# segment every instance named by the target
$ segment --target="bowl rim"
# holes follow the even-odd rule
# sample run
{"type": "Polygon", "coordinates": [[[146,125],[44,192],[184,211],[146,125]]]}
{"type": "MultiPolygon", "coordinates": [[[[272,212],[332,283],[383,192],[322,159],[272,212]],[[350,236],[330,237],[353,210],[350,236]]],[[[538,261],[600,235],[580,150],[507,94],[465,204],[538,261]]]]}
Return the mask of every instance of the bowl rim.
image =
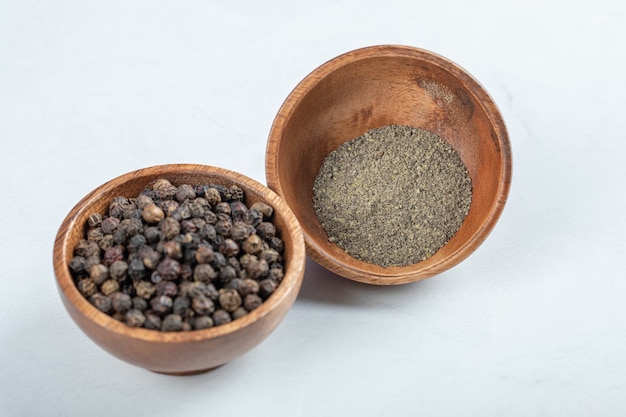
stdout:
{"type": "Polygon", "coordinates": [[[101,328],[121,336],[145,342],[180,344],[218,338],[245,329],[264,318],[287,299],[292,291],[299,292],[303,279],[305,263],[305,246],[302,232],[295,216],[287,204],[275,192],[253,179],[237,172],[214,166],[195,164],[165,164],[142,168],[123,174],[100,185],[83,197],[70,211],[62,222],[55,239],[53,250],[53,265],[57,287],[67,303],[71,304],[84,318],[101,328]],[[68,238],[69,232],[77,227],[85,227],[78,223],[78,219],[101,194],[113,190],[121,183],[149,175],[153,176],[156,170],[162,171],[158,174],[166,177],[182,173],[195,174],[214,174],[232,179],[235,184],[251,189],[263,196],[263,200],[271,204],[275,213],[279,213],[284,219],[286,227],[281,233],[290,233],[292,242],[290,261],[285,266],[285,275],[275,291],[256,309],[243,316],[228,323],[201,330],[166,332],[142,328],[133,328],[96,308],[78,290],[71,275],[67,261],[71,256],[68,238]]]}
{"type": "Polygon", "coordinates": [[[318,245],[304,226],[303,231],[307,254],[318,263],[342,277],[361,282],[380,285],[392,285],[412,282],[436,275],[457,265],[473,253],[484,241],[494,228],[503,210],[509,194],[512,174],[512,156],[508,132],[500,111],[493,99],[479,81],[458,64],[443,56],[429,50],[412,46],[393,44],[383,44],[364,47],[349,51],[333,58],[320,65],[303,78],[291,91],[279,109],[271,126],[266,147],[266,180],[269,188],[282,197],[285,193],[279,174],[279,149],[283,130],[302,100],[327,76],[345,66],[372,58],[410,58],[425,62],[445,71],[470,87],[472,93],[477,99],[495,132],[494,142],[499,149],[501,166],[500,177],[494,202],[485,220],[466,240],[461,246],[447,257],[425,267],[418,263],[405,266],[382,267],[352,258],[355,263],[345,263],[324,250],[318,245]]]}

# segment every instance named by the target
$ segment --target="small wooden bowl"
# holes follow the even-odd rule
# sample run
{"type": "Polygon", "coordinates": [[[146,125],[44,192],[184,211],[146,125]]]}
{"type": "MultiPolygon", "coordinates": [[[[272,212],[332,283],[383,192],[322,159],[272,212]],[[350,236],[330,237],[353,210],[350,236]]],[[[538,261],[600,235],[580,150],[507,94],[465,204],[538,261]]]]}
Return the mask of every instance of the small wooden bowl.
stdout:
{"type": "Polygon", "coordinates": [[[71,211],[60,226],[54,245],[54,267],[57,285],[62,300],[73,321],[97,344],[120,359],[155,372],[178,375],[194,374],[204,372],[226,363],[252,349],[270,334],[284,317],[297,297],[302,281],[306,257],[303,237],[298,222],[285,202],[265,186],[240,174],[223,169],[208,166],[183,164],[156,166],[125,174],[102,185],[83,198],[71,211]],[[68,264],[73,255],[73,249],[84,234],[87,217],[94,212],[105,213],[110,201],[117,195],[134,197],[156,178],[166,178],[175,185],[211,183],[229,186],[235,184],[244,190],[248,206],[260,200],[274,207],[274,223],[285,246],[285,274],[283,280],[272,295],[259,307],[243,317],[226,324],[207,329],[184,332],[162,332],[139,328],[132,328],[98,310],[77,290],[69,270],[68,264]]]}
{"type": "Polygon", "coordinates": [[[375,46],[356,50],[342,55],[323,64],[302,80],[289,95],[278,112],[270,131],[266,156],[266,175],[268,186],[279,194],[293,210],[303,230],[308,255],[327,269],[346,278],[372,284],[402,284],[426,278],[447,270],[467,257],[482,243],[494,226],[501,213],[509,191],[511,178],[511,151],[506,128],[498,109],[484,88],[470,75],[457,65],[434,53],[407,46],[375,46]],[[343,143],[361,135],[368,130],[391,124],[407,125],[433,131],[446,141],[459,153],[469,172],[473,186],[472,202],[469,213],[457,234],[442,248],[429,259],[410,266],[385,268],[355,259],[330,242],[315,213],[312,198],[314,180],[325,157],[343,143]]]}

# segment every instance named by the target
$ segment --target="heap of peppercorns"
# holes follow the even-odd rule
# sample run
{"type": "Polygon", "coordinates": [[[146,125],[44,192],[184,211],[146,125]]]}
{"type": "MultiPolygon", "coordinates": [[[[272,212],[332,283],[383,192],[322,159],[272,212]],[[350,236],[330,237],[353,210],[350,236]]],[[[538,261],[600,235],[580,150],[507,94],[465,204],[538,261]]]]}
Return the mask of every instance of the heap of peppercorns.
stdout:
{"type": "Polygon", "coordinates": [[[283,242],[276,234],[276,228],[272,222],[273,207],[259,201],[248,207],[244,202],[244,191],[236,185],[229,187],[213,184],[173,186],[167,179],[158,179],[134,198],[119,196],[113,199],[105,216],[95,212],[89,216],[85,238],[76,245],[69,267],[78,289],[95,307],[130,326],[165,331],[184,331],[207,328],[227,323],[257,308],[274,292],[284,276],[283,242]]]}

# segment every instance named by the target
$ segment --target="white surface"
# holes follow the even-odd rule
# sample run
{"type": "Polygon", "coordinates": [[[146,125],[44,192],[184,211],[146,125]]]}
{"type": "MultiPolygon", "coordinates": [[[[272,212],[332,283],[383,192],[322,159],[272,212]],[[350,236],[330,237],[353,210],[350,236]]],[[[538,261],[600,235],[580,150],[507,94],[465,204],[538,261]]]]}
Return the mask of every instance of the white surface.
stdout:
{"type": "Polygon", "coordinates": [[[622,416],[626,414],[626,128],[624,116],[626,108],[626,3],[621,0],[553,1],[351,1],[274,2],[196,1],[42,2],[3,0],[0,4],[0,177],[2,181],[0,303],[0,416],[184,416],[189,415],[336,416],[622,416]],[[212,373],[179,379],[155,374],[119,361],[88,340],[71,321],[57,296],[52,267],[52,241],[63,218],[78,200],[97,185],[131,170],[158,164],[180,162],[212,164],[235,170],[264,182],[264,155],[267,135],[276,112],[292,88],[315,67],[340,54],[369,44],[405,44],[432,50],[462,65],[484,85],[500,107],[509,130],[514,158],[513,182],[507,207],[490,237],[471,257],[455,268],[432,279],[399,287],[370,287],[338,278],[309,261],[304,285],[295,306],[276,331],[256,349],[212,373]]]}

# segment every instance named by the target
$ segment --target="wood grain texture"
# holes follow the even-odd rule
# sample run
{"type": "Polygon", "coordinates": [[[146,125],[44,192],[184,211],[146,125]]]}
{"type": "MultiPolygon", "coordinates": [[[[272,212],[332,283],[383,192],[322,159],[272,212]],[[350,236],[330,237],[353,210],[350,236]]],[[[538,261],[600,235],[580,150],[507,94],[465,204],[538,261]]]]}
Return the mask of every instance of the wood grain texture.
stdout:
{"type": "Polygon", "coordinates": [[[240,174],[220,168],[201,165],[174,164],[146,168],[120,176],[97,188],[81,200],[69,213],[60,227],[55,240],[53,258],[57,287],[62,300],[71,317],[86,335],[108,352],[129,363],[157,372],[178,375],[194,374],[212,369],[226,363],[252,349],[271,333],[287,313],[298,295],[303,278],[306,255],[302,233],[296,218],[283,200],[265,186],[240,174]],[[68,264],[76,244],[83,236],[87,217],[93,212],[104,213],[113,197],[120,195],[131,197],[135,196],[156,178],[166,178],[175,185],[188,184],[214,183],[228,186],[235,184],[245,191],[247,205],[261,200],[274,207],[274,224],[285,245],[285,277],[276,290],[260,307],[241,318],[227,324],[204,330],[165,333],[144,329],[131,328],[96,309],[78,291],[71,277],[68,264]]]}
{"type": "Polygon", "coordinates": [[[321,65],[301,81],[285,100],[274,120],[268,139],[266,157],[266,175],[268,186],[283,198],[291,208],[301,225],[308,255],[325,268],[348,279],[378,285],[401,284],[420,280],[445,271],[465,259],[483,242],[495,225],[504,207],[509,191],[512,172],[512,159],[507,130],[497,107],[485,89],[470,75],[456,64],[432,52],[407,46],[383,45],[360,49],[344,54],[321,65]],[[472,202],[469,213],[457,234],[431,258],[410,266],[385,268],[352,258],[331,242],[316,217],[312,200],[314,180],[325,157],[340,145],[361,135],[368,130],[390,124],[408,125],[433,131],[449,143],[460,155],[469,172],[473,187],[472,202]]]}

